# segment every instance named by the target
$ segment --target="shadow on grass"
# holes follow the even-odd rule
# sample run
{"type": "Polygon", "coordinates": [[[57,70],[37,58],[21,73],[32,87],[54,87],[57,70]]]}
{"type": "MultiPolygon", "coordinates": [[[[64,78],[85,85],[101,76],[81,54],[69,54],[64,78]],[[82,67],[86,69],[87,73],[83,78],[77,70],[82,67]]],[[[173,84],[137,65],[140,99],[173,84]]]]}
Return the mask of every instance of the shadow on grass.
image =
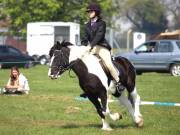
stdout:
{"type": "MultiPolygon", "coordinates": [[[[102,128],[102,125],[100,124],[77,124],[72,123],[68,124],[61,126],[61,128],[68,129],[81,128],[79,127],[88,128],[100,128],[98,129],[102,128]]],[[[136,128],[136,126],[132,124],[119,125],[111,124],[110,125],[113,129],[117,129],[122,128],[120,129],[129,128],[136,128]]]]}
{"type": "Polygon", "coordinates": [[[60,127],[67,129],[79,128],[82,127],[87,128],[88,127],[101,128],[101,125],[99,124],[89,124],[83,125],[85,124],[81,125],[83,124],[67,124],[63,126],[60,127]]]}

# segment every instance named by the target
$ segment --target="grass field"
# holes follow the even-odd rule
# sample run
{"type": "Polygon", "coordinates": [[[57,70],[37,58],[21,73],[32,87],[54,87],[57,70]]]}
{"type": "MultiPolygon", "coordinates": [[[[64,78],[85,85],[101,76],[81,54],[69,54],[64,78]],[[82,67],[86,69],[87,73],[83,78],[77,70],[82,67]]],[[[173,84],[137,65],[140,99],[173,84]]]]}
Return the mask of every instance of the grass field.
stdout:
{"type": "MultiPolygon", "coordinates": [[[[176,135],[180,135],[180,107],[157,106],[147,105],[141,106],[141,113],[143,114],[144,122],[144,128],[137,128],[131,119],[126,109],[114,102],[110,104],[110,107],[113,112],[119,112],[123,114],[123,119],[115,122],[109,119],[111,126],[114,130],[110,132],[101,131],[101,120],[96,113],[95,109],[89,101],[78,101],[74,99],[82,92],[79,87],[77,78],[71,73],[75,78],[70,78],[67,71],[59,80],[52,80],[47,77],[48,66],[36,66],[29,69],[19,69],[28,78],[31,90],[29,95],[15,96],[0,95],[0,135],[111,135],[176,135]]],[[[178,102],[180,102],[180,77],[173,77],[168,74],[147,73],[137,77],[137,87],[142,101],[178,102]]],[[[6,83],[9,77],[9,69],[0,69],[0,87],[2,88],[6,83]]]]}

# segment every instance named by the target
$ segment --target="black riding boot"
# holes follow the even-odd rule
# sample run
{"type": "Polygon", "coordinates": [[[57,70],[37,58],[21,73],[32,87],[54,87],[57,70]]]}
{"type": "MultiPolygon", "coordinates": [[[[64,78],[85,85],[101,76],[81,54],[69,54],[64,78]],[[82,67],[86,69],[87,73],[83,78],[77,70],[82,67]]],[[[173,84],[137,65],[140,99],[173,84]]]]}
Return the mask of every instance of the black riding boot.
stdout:
{"type": "Polygon", "coordinates": [[[120,97],[122,92],[125,88],[122,84],[121,82],[116,82],[116,90],[114,94],[111,94],[116,97],[120,97]]]}
{"type": "Polygon", "coordinates": [[[81,95],[80,93],[80,97],[87,98],[87,94],[86,93],[82,93],[81,95]]]}
{"type": "Polygon", "coordinates": [[[121,82],[117,82],[116,85],[116,89],[120,94],[125,88],[122,84],[121,82]]]}

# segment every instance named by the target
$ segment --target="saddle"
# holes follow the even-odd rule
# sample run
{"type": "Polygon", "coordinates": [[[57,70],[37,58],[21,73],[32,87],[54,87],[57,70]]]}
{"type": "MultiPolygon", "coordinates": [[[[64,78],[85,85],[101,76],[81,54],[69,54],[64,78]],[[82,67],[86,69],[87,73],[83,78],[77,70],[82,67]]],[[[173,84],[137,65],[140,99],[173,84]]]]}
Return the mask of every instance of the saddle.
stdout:
{"type": "MultiPolygon", "coordinates": [[[[95,54],[94,54],[99,60],[99,62],[101,66],[108,78],[108,85],[110,85],[110,81],[113,80],[114,80],[109,70],[102,59],[101,59],[99,55],[95,54]]],[[[115,95],[113,96],[118,97],[122,94],[120,93],[126,88],[120,83],[122,82],[118,82],[116,85],[116,90],[114,94],[111,95],[115,95]]],[[[116,63],[115,59],[112,58],[112,61],[115,67],[117,66],[116,63]]],[[[121,74],[121,70],[118,71],[120,72],[119,77],[121,74]]]]}
{"type": "MultiPolygon", "coordinates": [[[[109,70],[102,59],[101,58],[98,54],[92,54],[95,56],[99,59],[99,62],[103,70],[107,76],[109,80],[113,80],[113,78],[109,70]]],[[[115,65],[114,64],[114,66],[115,66],[115,65]]]]}

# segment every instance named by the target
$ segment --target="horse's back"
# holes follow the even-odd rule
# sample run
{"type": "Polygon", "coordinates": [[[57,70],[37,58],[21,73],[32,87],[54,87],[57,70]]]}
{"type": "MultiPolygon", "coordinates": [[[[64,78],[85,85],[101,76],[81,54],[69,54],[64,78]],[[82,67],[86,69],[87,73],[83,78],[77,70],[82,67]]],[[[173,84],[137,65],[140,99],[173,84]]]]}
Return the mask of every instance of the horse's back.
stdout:
{"type": "Polygon", "coordinates": [[[131,62],[126,58],[124,57],[115,57],[115,63],[116,61],[119,65],[119,66],[123,67],[126,71],[128,73],[132,73],[136,74],[135,71],[135,69],[131,62]]]}
{"type": "Polygon", "coordinates": [[[129,86],[134,87],[135,86],[136,72],[134,67],[130,61],[126,58],[122,57],[115,57],[114,63],[116,66],[120,73],[120,78],[125,85],[126,83],[126,86],[129,86]]]}

